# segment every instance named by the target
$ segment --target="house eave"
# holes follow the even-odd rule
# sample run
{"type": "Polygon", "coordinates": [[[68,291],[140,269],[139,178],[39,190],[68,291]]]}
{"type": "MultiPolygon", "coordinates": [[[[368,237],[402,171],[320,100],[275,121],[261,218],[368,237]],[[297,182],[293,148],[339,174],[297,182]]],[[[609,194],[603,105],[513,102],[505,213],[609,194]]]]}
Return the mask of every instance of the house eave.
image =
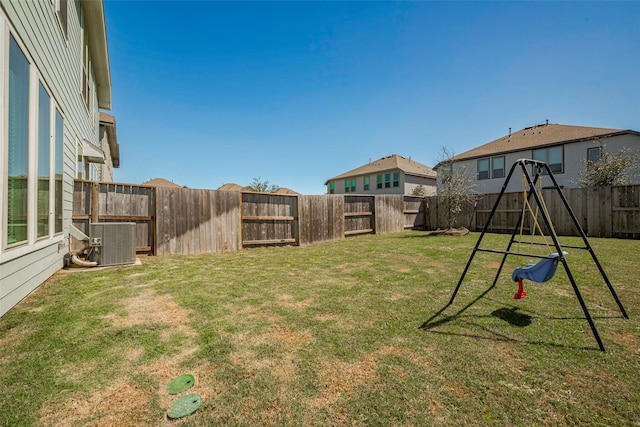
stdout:
{"type": "Polygon", "coordinates": [[[115,121],[115,117],[100,111],[100,125],[104,126],[106,131],[112,163],[114,168],[120,168],[120,160],[119,145],[117,141],[117,137],[115,121]]]}
{"type": "MultiPolygon", "coordinates": [[[[568,144],[597,140],[597,139],[608,138],[628,134],[640,136],[640,132],[632,130],[622,130],[620,131],[612,132],[605,134],[578,138],[567,140],[556,141],[544,144],[533,145],[526,147],[522,147],[518,149],[506,150],[490,153],[486,153],[479,155],[464,157],[453,157],[450,161],[454,163],[499,156],[536,149],[568,144]]],[[[445,161],[441,161],[432,168],[436,171],[441,165],[449,160],[445,161]]]]}
{"type": "Polygon", "coordinates": [[[81,0],[81,4],[84,17],[84,27],[88,34],[88,43],[94,68],[96,82],[98,102],[99,107],[110,111],[112,107],[111,80],[106,29],[106,25],[103,0],[81,0]]]}

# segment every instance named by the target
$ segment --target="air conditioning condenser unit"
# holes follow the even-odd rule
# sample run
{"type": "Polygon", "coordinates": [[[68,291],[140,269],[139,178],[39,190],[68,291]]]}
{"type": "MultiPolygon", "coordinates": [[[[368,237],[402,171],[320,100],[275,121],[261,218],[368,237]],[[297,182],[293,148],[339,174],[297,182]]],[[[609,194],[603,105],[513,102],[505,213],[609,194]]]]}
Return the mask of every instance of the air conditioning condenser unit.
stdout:
{"type": "Polygon", "coordinates": [[[91,261],[96,261],[99,266],[107,266],[114,265],[131,264],[135,263],[136,255],[135,233],[136,223],[108,222],[103,223],[91,223],[89,227],[89,243],[92,249],[90,257],[91,261]]]}

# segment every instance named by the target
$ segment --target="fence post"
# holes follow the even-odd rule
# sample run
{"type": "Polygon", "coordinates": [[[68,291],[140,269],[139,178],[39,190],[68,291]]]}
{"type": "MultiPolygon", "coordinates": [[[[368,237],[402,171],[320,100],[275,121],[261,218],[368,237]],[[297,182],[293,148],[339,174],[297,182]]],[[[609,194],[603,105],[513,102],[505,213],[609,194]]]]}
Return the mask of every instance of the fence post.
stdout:
{"type": "Polygon", "coordinates": [[[99,183],[93,181],[92,186],[91,207],[90,222],[95,223],[99,222],[99,210],[100,206],[99,201],[99,183]]]}

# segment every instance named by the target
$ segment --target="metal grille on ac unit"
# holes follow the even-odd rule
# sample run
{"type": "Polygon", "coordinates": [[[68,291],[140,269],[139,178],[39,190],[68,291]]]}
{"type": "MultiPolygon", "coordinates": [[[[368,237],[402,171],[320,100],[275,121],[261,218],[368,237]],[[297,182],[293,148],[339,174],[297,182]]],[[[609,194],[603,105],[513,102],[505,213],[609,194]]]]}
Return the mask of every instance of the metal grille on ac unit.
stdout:
{"type": "Polygon", "coordinates": [[[90,244],[94,249],[91,257],[92,261],[97,261],[98,265],[102,266],[126,264],[134,264],[136,255],[135,248],[135,223],[91,223],[89,232],[90,240],[90,244]]]}

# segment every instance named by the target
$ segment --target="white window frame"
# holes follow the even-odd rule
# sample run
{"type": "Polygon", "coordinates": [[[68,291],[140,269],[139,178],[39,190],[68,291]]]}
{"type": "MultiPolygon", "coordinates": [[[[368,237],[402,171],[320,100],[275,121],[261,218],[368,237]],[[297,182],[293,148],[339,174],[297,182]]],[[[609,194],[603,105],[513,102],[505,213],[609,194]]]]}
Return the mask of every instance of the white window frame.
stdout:
{"type": "MultiPolygon", "coordinates": [[[[558,145],[554,146],[536,149],[532,149],[532,159],[545,162],[549,167],[550,170],[555,174],[559,174],[564,173],[564,167],[565,163],[564,156],[564,145],[558,145]],[[554,149],[560,149],[561,153],[561,157],[560,170],[553,170],[552,166],[556,164],[555,162],[553,165],[549,162],[550,154],[550,150],[554,149]]],[[[546,170],[542,172],[546,174],[546,170]]]]}
{"type": "Polygon", "coordinates": [[[601,146],[596,146],[598,147],[593,147],[587,148],[587,168],[593,163],[597,162],[598,161],[602,158],[602,151],[603,151],[601,146]],[[592,161],[591,157],[591,153],[596,152],[597,149],[597,159],[592,161]]]}
{"type": "Polygon", "coordinates": [[[65,40],[69,39],[68,31],[69,33],[69,0],[52,0],[55,10],[55,14],[61,31],[63,35],[65,40]],[[62,22],[64,18],[67,22],[62,22]]]}
{"type": "Polygon", "coordinates": [[[490,158],[481,158],[483,159],[478,159],[476,164],[477,166],[477,180],[487,180],[491,178],[491,163],[490,158]],[[480,170],[480,166],[481,162],[486,162],[486,169],[480,170]],[[481,172],[484,173],[486,172],[486,177],[483,175],[481,178],[481,172]]]}
{"type": "Polygon", "coordinates": [[[506,156],[497,156],[491,158],[491,177],[494,179],[504,178],[506,176],[505,157],[506,156]],[[497,177],[495,173],[496,169],[493,162],[498,159],[502,159],[502,166],[501,171],[502,169],[502,175],[497,177]]]}
{"type": "Polygon", "coordinates": [[[54,219],[55,201],[55,135],[56,127],[55,112],[59,111],[62,117],[61,109],[54,98],[52,92],[43,77],[38,71],[34,61],[19,35],[4,19],[4,15],[0,15],[0,66],[2,70],[3,79],[0,83],[0,97],[3,106],[0,118],[0,157],[2,161],[0,165],[0,173],[3,177],[8,173],[7,169],[8,141],[7,127],[8,101],[7,90],[9,82],[9,39],[13,38],[29,64],[28,80],[29,90],[29,110],[28,124],[29,128],[28,145],[28,162],[27,169],[28,173],[27,190],[27,231],[26,240],[9,244],[7,240],[8,214],[7,205],[8,180],[4,180],[0,192],[0,225],[2,232],[2,239],[0,243],[0,262],[21,255],[35,244],[42,241],[46,244],[52,239],[62,235],[62,231],[56,232],[54,219]],[[39,105],[40,83],[47,93],[49,100],[49,192],[48,233],[42,236],[37,235],[38,214],[37,210],[39,173],[38,168],[39,146],[38,135],[39,105]],[[11,256],[3,256],[10,251],[11,256]]]}

